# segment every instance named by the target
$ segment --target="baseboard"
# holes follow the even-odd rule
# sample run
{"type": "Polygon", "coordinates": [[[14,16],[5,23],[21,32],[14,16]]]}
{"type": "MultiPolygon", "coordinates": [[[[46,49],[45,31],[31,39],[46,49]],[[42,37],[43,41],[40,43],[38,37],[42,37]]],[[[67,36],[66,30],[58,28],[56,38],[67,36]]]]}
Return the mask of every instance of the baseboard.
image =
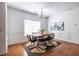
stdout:
{"type": "Polygon", "coordinates": [[[0,56],[1,56],[7,53],[7,51],[2,51],[1,53],[0,51],[0,56]]]}
{"type": "Polygon", "coordinates": [[[19,44],[23,45],[27,43],[26,41],[24,42],[19,42],[12,44],[7,45],[9,46],[13,46],[19,44]]]}

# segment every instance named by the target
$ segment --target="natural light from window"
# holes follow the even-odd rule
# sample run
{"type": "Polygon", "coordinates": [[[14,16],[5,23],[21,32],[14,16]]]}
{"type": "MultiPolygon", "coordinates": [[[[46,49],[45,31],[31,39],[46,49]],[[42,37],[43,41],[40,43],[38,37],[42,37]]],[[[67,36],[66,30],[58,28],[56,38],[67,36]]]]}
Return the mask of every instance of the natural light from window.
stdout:
{"type": "Polygon", "coordinates": [[[27,20],[24,20],[24,36],[26,36],[28,34],[32,34],[32,32],[38,32],[39,31],[41,26],[40,25],[40,21],[27,20]]]}

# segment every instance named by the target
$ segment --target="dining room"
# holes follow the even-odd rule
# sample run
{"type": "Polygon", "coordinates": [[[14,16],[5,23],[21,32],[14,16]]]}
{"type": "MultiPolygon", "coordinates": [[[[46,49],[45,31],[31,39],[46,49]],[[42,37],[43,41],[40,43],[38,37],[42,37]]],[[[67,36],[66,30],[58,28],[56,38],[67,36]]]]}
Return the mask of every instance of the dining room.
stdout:
{"type": "Polygon", "coordinates": [[[79,49],[79,20],[78,20],[79,19],[79,2],[4,2],[4,3],[0,3],[1,4],[1,6],[3,6],[3,7],[0,7],[0,11],[1,11],[0,17],[1,17],[1,22],[4,19],[4,21],[0,23],[1,25],[0,25],[2,29],[0,29],[0,31],[2,31],[2,30],[4,28],[4,29],[7,29],[5,31],[1,32],[1,34],[5,32],[6,35],[0,37],[4,37],[5,36],[7,39],[4,39],[4,38],[1,40],[0,46],[5,48],[0,50],[2,52],[4,50],[5,53],[3,54],[3,56],[15,56],[16,55],[16,56],[63,56],[64,55],[64,56],[71,56],[73,55],[76,56],[79,55],[79,50],[78,50],[79,49]],[[5,43],[2,43],[6,41],[6,44],[5,43]],[[6,23],[5,24],[3,22],[5,22],[6,21],[6,23]],[[4,39],[5,41],[2,40],[4,39]],[[2,24],[4,24],[4,26],[2,24]],[[4,45],[4,46],[1,46],[4,45]],[[61,7],[61,6],[63,6],[61,7]],[[5,8],[5,7],[7,7],[5,8]],[[4,16],[4,15],[6,15],[4,16]],[[7,24],[5,25],[5,24],[7,24]],[[3,16],[3,17],[2,16],[3,16]],[[5,19],[4,19],[5,18],[5,19]],[[7,47],[7,48],[6,48],[7,47]],[[5,51],[6,51],[6,52],[5,51]]]}

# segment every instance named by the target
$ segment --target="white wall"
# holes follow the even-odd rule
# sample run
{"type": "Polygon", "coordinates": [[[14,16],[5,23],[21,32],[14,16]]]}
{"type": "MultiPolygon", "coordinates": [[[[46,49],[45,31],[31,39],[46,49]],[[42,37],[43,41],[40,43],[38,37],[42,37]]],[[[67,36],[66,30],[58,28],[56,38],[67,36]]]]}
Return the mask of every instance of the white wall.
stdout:
{"type": "MultiPolygon", "coordinates": [[[[41,21],[40,18],[35,15],[31,13],[20,10],[14,8],[8,7],[8,28],[9,40],[8,41],[9,45],[12,44],[18,43],[21,42],[25,42],[26,40],[24,37],[24,19],[34,20],[37,21],[41,21]]],[[[42,26],[41,27],[47,28],[46,22],[47,24],[47,20],[48,19],[44,18],[41,23],[42,26]]]]}
{"type": "Polygon", "coordinates": [[[44,29],[48,31],[48,17],[47,17],[43,19],[42,18],[41,24],[41,28],[46,28],[44,29]]]}
{"type": "Polygon", "coordinates": [[[7,26],[6,21],[6,10],[7,6],[6,8],[6,3],[2,2],[0,2],[0,55],[6,53],[7,51],[7,43],[6,30],[6,24],[7,26]]]}
{"type": "Polygon", "coordinates": [[[48,21],[48,29],[50,32],[54,32],[55,33],[55,37],[56,39],[60,39],[73,42],[76,43],[78,43],[79,45],[79,8],[74,9],[69,11],[64,12],[60,14],[55,15],[50,17],[48,21]],[[57,22],[61,22],[64,21],[64,31],[51,31],[50,29],[50,25],[53,23],[57,22]]]}

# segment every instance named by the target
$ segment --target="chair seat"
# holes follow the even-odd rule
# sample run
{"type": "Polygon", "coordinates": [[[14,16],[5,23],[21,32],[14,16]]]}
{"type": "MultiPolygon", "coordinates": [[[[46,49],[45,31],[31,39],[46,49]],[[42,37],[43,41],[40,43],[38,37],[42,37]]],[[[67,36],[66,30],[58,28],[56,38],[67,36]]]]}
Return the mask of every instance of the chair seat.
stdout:
{"type": "Polygon", "coordinates": [[[43,50],[39,48],[37,49],[38,48],[34,48],[30,51],[33,53],[43,53],[47,50],[43,50]]]}
{"type": "Polygon", "coordinates": [[[48,49],[47,48],[47,46],[43,45],[39,45],[40,48],[44,50],[48,49]]]}

